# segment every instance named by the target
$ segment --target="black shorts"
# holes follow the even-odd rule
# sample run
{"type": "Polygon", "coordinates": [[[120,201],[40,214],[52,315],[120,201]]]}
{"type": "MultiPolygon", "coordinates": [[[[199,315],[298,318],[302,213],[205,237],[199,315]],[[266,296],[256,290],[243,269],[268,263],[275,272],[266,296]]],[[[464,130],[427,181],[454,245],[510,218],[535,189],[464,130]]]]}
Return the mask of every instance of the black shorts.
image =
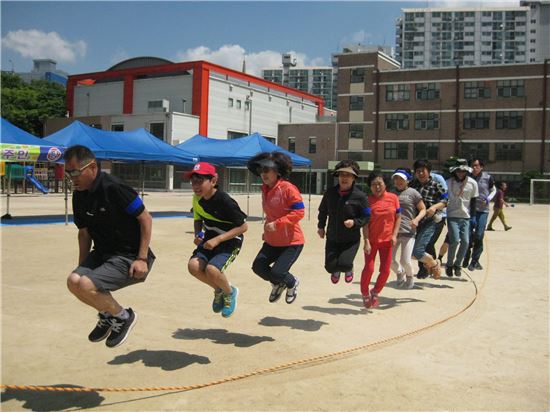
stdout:
{"type": "Polygon", "coordinates": [[[129,257],[117,255],[104,255],[93,250],[81,265],[80,265],[72,271],[82,276],[88,277],[99,291],[106,292],[114,291],[136,283],[144,282],[150,271],[154,262],[155,258],[153,253],[149,251],[148,260],[148,271],[144,278],[138,279],[130,277],[129,273],[129,269],[134,260],[129,257]]]}

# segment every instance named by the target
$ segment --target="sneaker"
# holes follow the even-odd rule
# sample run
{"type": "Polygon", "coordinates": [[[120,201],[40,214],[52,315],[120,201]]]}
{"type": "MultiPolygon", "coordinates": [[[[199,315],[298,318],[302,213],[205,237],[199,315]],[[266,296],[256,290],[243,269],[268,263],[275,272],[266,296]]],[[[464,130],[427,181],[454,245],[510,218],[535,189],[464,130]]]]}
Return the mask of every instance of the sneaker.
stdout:
{"type": "Polygon", "coordinates": [[[331,274],[331,281],[333,284],[337,284],[339,282],[341,274],[340,272],[335,272],[331,274]]]}
{"type": "Polygon", "coordinates": [[[404,286],[405,282],[405,273],[401,271],[397,272],[397,279],[396,283],[397,287],[401,287],[404,286]]]}
{"type": "Polygon", "coordinates": [[[89,341],[94,342],[99,342],[103,340],[109,336],[111,329],[111,322],[112,316],[103,314],[98,312],[98,317],[99,319],[95,327],[91,332],[88,337],[89,341]]]}
{"type": "Polygon", "coordinates": [[[224,305],[222,311],[222,316],[228,318],[226,317],[230,317],[233,313],[237,306],[237,298],[239,291],[237,287],[231,286],[232,290],[231,294],[228,295],[224,293],[223,296],[223,301],[224,305]]]}
{"type": "Polygon", "coordinates": [[[412,276],[407,276],[406,279],[404,286],[407,289],[413,289],[414,287],[414,277],[412,276]]]}
{"type": "Polygon", "coordinates": [[[454,276],[459,277],[461,276],[461,267],[459,266],[455,266],[454,268],[453,266],[454,272],[454,276]]]}
{"type": "Polygon", "coordinates": [[[416,276],[419,279],[426,279],[429,275],[425,267],[422,267],[419,271],[416,276]]]}
{"type": "Polygon", "coordinates": [[[372,300],[370,295],[364,295],[362,296],[363,300],[364,306],[368,309],[372,307],[372,300]]]}
{"type": "Polygon", "coordinates": [[[477,260],[475,263],[475,269],[478,270],[483,270],[483,268],[477,260]]]}
{"type": "Polygon", "coordinates": [[[505,231],[508,231],[512,229],[512,227],[511,226],[507,226],[506,228],[505,226],[505,231]]]}
{"type": "Polygon", "coordinates": [[[109,336],[106,341],[106,346],[112,348],[116,347],[122,344],[127,338],[130,332],[136,324],[137,320],[137,314],[130,308],[128,308],[127,311],[130,316],[126,319],[122,319],[115,317],[111,317],[111,332],[109,336]]]}
{"type": "Polygon", "coordinates": [[[446,275],[449,277],[453,277],[453,267],[447,266],[445,269],[446,275]]]}
{"type": "Polygon", "coordinates": [[[371,292],[371,297],[372,307],[377,307],[379,306],[379,302],[378,295],[376,295],[371,292]]]}
{"type": "MultiPolygon", "coordinates": [[[[468,270],[470,271],[474,271],[476,269],[475,264],[475,263],[473,260],[467,267],[468,270]]],[[[464,265],[463,263],[463,267],[464,269],[464,265]]]]}
{"type": "Polygon", "coordinates": [[[276,284],[272,285],[272,290],[269,297],[269,302],[272,303],[278,301],[286,287],[287,286],[283,283],[279,284],[276,284]]]}
{"type": "Polygon", "coordinates": [[[299,285],[299,280],[295,276],[295,282],[293,287],[291,288],[287,288],[287,290],[285,300],[287,304],[289,304],[293,303],[297,296],[297,289],[299,285]]]}
{"type": "Polygon", "coordinates": [[[352,282],[354,277],[354,273],[351,271],[345,273],[345,281],[346,283],[350,283],[352,282]]]}
{"type": "Polygon", "coordinates": [[[495,230],[491,227],[489,227],[485,230],[488,231],[493,231],[495,230]]]}
{"type": "Polygon", "coordinates": [[[220,288],[220,290],[215,290],[214,293],[214,298],[212,304],[212,309],[214,313],[220,313],[222,310],[224,305],[223,300],[223,292],[220,288]]]}
{"type": "Polygon", "coordinates": [[[462,268],[469,268],[469,264],[470,265],[466,259],[465,258],[462,264],[462,268]]]}

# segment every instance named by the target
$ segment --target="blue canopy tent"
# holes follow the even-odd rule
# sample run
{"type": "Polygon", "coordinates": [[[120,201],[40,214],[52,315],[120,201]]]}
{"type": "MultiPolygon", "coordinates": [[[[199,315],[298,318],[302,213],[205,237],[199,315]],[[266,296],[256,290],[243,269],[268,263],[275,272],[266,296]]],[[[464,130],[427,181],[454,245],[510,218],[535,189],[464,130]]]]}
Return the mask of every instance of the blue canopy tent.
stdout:
{"type": "MultiPolygon", "coordinates": [[[[17,127],[3,118],[1,118],[0,152],[0,160],[4,162],[57,162],[61,161],[64,147],[56,146],[49,143],[17,127]]],[[[13,218],[9,212],[10,204],[10,191],[12,172],[11,168],[8,174],[6,205],[6,213],[2,217],[4,220],[13,218]]],[[[49,192],[34,176],[34,171],[30,176],[25,172],[24,177],[45,193],[49,192]]]]}
{"type": "MultiPolygon", "coordinates": [[[[246,166],[249,159],[261,152],[271,152],[276,151],[284,153],[289,156],[292,160],[294,167],[308,167],[310,172],[311,165],[311,161],[304,157],[297,155],[278,146],[266,139],[260,133],[255,133],[239,138],[230,140],[209,138],[201,135],[197,135],[176,146],[179,149],[190,150],[197,154],[201,161],[205,161],[213,164],[227,166],[246,166]]],[[[249,209],[249,175],[247,170],[247,214],[249,209]]],[[[311,202],[311,192],[308,179],[308,188],[309,202],[311,202]]],[[[308,219],[309,217],[309,207],[308,209],[308,219]]]]}

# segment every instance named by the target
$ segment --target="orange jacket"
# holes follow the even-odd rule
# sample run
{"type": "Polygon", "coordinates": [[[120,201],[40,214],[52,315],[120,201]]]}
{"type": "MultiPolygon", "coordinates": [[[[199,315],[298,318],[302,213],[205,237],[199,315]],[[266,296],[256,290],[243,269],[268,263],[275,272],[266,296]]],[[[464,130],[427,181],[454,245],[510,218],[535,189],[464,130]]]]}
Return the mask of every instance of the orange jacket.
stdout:
{"type": "Polygon", "coordinates": [[[276,230],[273,232],[264,231],[263,238],[265,242],[272,246],[278,247],[304,244],[304,237],[299,222],[305,216],[304,205],[301,194],[297,187],[287,180],[279,179],[273,188],[269,189],[267,185],[262,184],[262,204],[264,212],[266,216],[266,223],[276,222],[276,230]]]}

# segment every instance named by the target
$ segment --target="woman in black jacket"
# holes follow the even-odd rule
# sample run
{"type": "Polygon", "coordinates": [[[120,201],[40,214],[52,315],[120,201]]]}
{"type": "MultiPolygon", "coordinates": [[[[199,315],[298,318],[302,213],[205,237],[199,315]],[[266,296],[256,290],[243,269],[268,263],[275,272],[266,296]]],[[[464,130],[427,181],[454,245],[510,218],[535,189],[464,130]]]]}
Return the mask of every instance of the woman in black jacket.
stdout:
{"type": "Polygon", "coordinates": [[[326,234],[325,259],[325,268],[331,275],[331,280],[334,285],[340,281],[341,272],[345,272],[345,282],[350,283],[353,279],[353,262],[359,248],[361,236],[361,229],[368,221],[367,209],[368,205],[367,195],[355,186],[355,180],[359,174],[359,167],[356,161],[350,160],[343,160],[336,165],[333,175],[338,178],[338,184],[328,189],[324,195],[319,207],[318,222],[318,235],[323,239],[326,234]],[[328,216],[328,228],[325,230],[328,216]]]}

